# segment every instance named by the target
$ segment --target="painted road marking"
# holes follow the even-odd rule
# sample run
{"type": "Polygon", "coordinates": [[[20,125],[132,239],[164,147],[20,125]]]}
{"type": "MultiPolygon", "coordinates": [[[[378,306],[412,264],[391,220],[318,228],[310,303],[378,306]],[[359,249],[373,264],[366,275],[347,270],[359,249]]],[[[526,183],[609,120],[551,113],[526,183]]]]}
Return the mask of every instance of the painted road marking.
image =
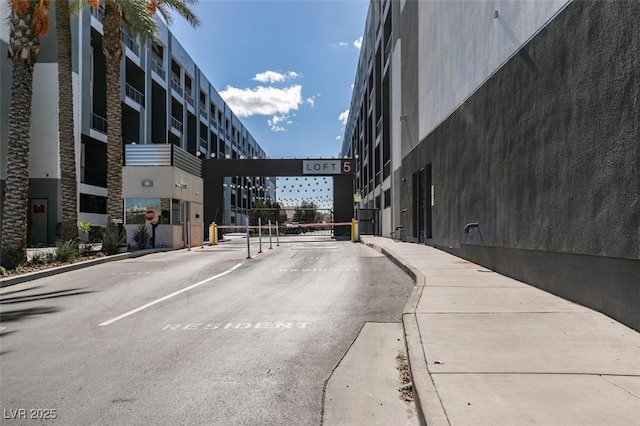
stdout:
{"type": "Polygon", "coordinates": [[[156,304],[197,287],[201,285],[221,277],[228,274],[236,269],[245,263],[248,260],[246,259],[226,271],[201,281],[197,283],[182,289],[151,302],[130,311],[104,322],[99,324],[99,326],[106,326],[126,317],[134,314],[156,304]]]}
{"type": "Polygon", "coordinates": [[[281,269],[278,271],[283,272],[351,272],[349,271],[357,272],[358,270],[359,269],[351,268],[322,268],[310,269],[312,268],[306,269],[299,269],[293,268],[295,269],[281,269]]]}
{"type": "Polygon", "coordinates": [[[0,327],[0,331],[7,329],[7,327],[1,326],[0,327]]]}
{"type": "Polygon", "coordinates": [[[236,330],[259,329],[278,329],[282,330],[295,329],[306,329],[313,324],[309,322],[262,322],[248,323],[211,323],[207,324],[203,323],[173,324],[167,324],[161,331],[195,330],[236,330]]]}

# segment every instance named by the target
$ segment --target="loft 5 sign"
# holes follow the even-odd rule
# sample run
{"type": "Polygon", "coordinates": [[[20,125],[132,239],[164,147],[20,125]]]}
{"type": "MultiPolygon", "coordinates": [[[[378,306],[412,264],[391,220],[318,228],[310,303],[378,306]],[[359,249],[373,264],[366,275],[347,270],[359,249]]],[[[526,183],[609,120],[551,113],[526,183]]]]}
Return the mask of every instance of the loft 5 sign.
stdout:
{"type": "Polygon", "coordinates": [[[352,174],[352,160],[303,160],[303,174],[308,175],[322,175],[345,174],[352,174]]]}

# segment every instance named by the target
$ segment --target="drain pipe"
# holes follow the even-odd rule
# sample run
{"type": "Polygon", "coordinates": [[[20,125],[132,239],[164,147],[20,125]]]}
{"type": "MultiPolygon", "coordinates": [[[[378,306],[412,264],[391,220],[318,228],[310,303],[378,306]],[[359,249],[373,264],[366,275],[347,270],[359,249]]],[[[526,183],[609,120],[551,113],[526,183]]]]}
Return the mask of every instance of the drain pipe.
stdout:
{"type": "Polygon", "coordinates": [[[478,222],[473,222],[465,225],[464,229],[464,233],[466,234],[470,233],[472,228],[478,228],[479,225],[478,222]]]}

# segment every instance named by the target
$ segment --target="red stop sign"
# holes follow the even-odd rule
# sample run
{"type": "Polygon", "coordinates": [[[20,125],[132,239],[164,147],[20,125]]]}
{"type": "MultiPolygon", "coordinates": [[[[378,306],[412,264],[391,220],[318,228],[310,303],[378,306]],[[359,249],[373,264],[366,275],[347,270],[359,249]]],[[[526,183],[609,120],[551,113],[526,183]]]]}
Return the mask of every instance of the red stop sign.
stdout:
{"type": "Polygon", "coordinates": [[[150,222],[153,221],[156,215],[155,211],[151,210],[147,210],[145,213],[145,219],[150,222]]]}

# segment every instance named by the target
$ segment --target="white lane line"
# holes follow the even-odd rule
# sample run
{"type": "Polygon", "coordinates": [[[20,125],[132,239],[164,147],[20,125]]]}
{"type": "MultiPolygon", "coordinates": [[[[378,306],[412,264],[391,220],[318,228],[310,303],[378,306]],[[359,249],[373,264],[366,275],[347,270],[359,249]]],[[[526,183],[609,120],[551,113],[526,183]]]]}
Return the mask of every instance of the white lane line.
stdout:
{"type": "Polygon", "coordinates": [[[106,326],[145,309],[156,304],[197,287],[201,285],[221,277],[233,271],[248,261],[246,259],[226,271],[201,281],[185,288],[177,291],[151,302],[130,311],[111,319],[99,324],[99,326],[106,326]]]}

